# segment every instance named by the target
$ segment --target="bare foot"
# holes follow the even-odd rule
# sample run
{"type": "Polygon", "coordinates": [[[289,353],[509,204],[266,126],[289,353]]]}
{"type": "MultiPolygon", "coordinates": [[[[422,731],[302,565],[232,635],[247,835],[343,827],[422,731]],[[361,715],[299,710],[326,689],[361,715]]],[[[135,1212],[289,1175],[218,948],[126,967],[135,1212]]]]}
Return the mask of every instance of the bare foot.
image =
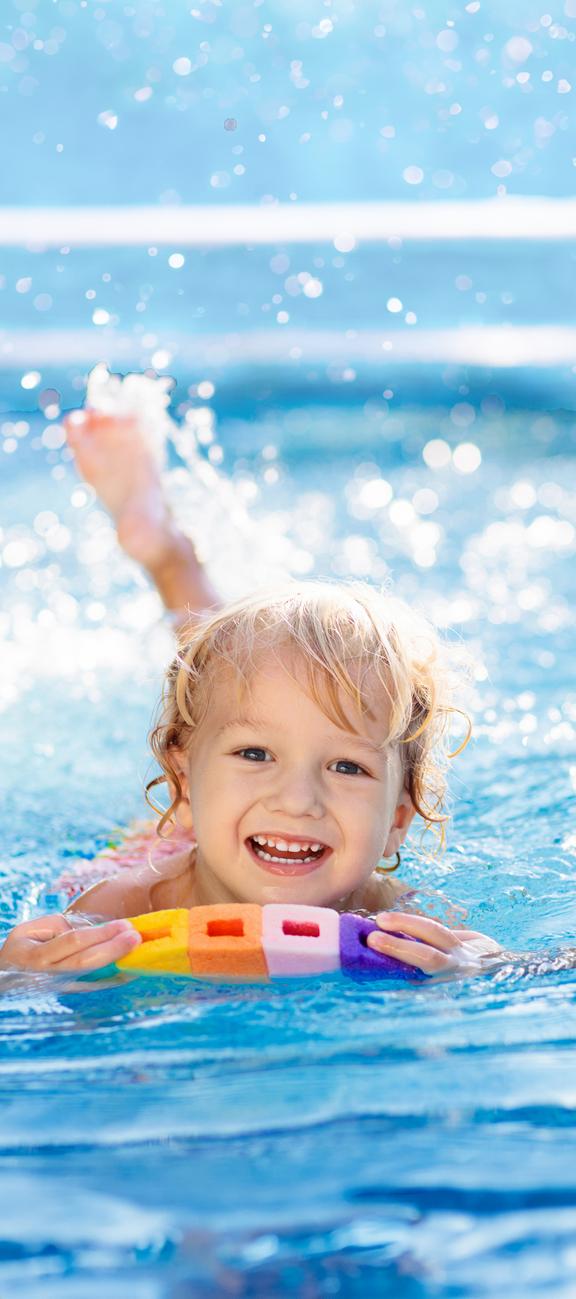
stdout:
{"type": "Polygon", "coordinates": [[[149,572],[167,608],[173,610],[204,609],[218,603],[218,597],[208,581],[196,556],[191,540],[177,529],[164,494],[161,475],[155,458],[133,417],[108,415],[91,409],[71,412],[64,421],[68,440],[80,475],[93,489],[115,522],[119,543],[126,553],[149,572]]]}

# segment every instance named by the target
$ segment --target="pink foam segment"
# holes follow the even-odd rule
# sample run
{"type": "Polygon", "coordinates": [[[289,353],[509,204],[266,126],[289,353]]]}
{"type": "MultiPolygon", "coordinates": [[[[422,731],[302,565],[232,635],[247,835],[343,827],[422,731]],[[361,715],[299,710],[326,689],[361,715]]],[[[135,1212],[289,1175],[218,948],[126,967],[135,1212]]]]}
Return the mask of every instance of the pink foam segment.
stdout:
{"type": "Polygon", "coordinates": [[[339,915],[334,909],[296,904],[265,904],[263,910],[262,944],[270,976],[303,976],[340,970],[339,915]]]}

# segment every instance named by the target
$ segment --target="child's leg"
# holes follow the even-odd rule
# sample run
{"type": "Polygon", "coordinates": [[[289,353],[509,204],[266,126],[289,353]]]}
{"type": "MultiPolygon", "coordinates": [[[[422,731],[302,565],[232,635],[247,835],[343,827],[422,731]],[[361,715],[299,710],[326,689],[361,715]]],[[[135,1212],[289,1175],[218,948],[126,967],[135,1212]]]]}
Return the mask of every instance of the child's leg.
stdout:
{"type": "Polygon", "coordinates": [[[95,410],[73,412],[65,421],[68,439],[80,475],[92,487],[116,524],[118,541],[128,555],[142,565],[154,584],[167,610],[173,614],[176,629],[189,620],[189,616],[219,606],[221,602],[196,555],[192,541],[176,527],[164,494],[161,476],[154,458],[134,419],[101,414],[95,410]]]}

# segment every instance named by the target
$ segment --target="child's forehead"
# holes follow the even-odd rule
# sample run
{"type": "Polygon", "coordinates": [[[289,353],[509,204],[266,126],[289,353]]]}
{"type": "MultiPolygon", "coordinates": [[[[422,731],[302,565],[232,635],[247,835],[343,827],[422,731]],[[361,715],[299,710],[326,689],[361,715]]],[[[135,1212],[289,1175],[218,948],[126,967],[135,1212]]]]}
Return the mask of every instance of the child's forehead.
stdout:
{"type": "Polygon", "coordinates": [[[228,663],[219,664],[214,677],[213,702],[229,715],[262,717],[262,710],[285,713],[288,698],[293,699],[294,693],[303,695],[318,712],[341,727],[341,720],[334,717],[335,710],[332,701],[336,694],[338,714],[349,720],[351,731],[380,730],[387,725],[390,709],[390,700],[375,674],[366,670],[350,676],[353,684],[361,689],[362,707],[344,687],[336,682],[320,664],[313,673],[303,657],[292,649],[282,653],[270,654],[263,653],[240,672],[228,663]]]}

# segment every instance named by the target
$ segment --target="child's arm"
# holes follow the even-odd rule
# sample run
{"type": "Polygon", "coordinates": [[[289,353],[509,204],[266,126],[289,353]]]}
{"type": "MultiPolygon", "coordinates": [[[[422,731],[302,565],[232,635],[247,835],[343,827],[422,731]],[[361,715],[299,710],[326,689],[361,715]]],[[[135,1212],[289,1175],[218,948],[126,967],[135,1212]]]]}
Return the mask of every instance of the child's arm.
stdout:
{"type": "Polygon", "coordinates": [[[40,917],[16,926],[9,934],[0,950],[0,971],[21,970],[48,973],[87,972],[102,968],[128,954],[140,941],[140,935],[124,920],[115,920],[104,925],[77,924],[58,913],[40,917]]]}
{"type": "Polygon", "coordinates": [[[410,892],[410,887],[395,875],[391,874],[381,874],[374,872],[364,884],[350,895],[346,902],[345,911],[364,911],[372,914],[393,906],[400,897],[410,892]]]}
{"type": "MultiPolygon", "coordinates": [[[[10,933],[0,951],[0,970],[28,970],[49,973],[86,972],[102,968],[128,954],[141,941],[133,927],[127,923],[128,918],[160,907],[157,892],[174,892],[170,879],[166,879],[151,868],[125,869],[120,875],[102,881],[89,888],[67,908],[66,913],[43,916],[16,926],[10,933]]],[[[172,862],[165,873],[171,876],[172,862]]]]}
{"type": "Polygon", "coordinates": [[[113,877],[104,879],[84,891],[67,909],[66,914],[75,913],[103,919],[128,918],[153,911],[191,906],[191,871],[189,850],[184,850],[163,861],[160,867],[146,864],[132,868],[123,868],[113,877]]]}
{"type": "Polygon", "coordinates": [[[120,876],[102,880],[87,889],[67,907],[65,914],[79,914],[103,920],[124,919],[147,912],[151,910],[150,884],[148,878],[142,878],[149,873],[139,868],[137,871],[127,870],[120,876]]]}
{"type": "Polygon", "coordinates": [[[43,916],[16,926],[9,934],[0,950],[0,970],[17,970],[40,971],[45,973],[86,972],[103,968],[128,954],[141,940],[127,918],[155,909],[156,904],[156,887],[164,881],[150,867],[127,869],[120,875],[100,882],[85,891],[64,913],[43,916]]]}
{"type": "Polygon", "coordinates": [[[101,969],[127,955],[142,940],[127,918],[167,906],[186,905],[186,887],[189,877],[188,854],[165,863],[162,874],[148,866],[124,870],[117,876],[102,881],[89,888],[67,908],[66,913],[43,916],[16,926],[9,934],[0,950],[0,970],[23,970],[58,974],[72,971],[79,973],[101,969]]]}

